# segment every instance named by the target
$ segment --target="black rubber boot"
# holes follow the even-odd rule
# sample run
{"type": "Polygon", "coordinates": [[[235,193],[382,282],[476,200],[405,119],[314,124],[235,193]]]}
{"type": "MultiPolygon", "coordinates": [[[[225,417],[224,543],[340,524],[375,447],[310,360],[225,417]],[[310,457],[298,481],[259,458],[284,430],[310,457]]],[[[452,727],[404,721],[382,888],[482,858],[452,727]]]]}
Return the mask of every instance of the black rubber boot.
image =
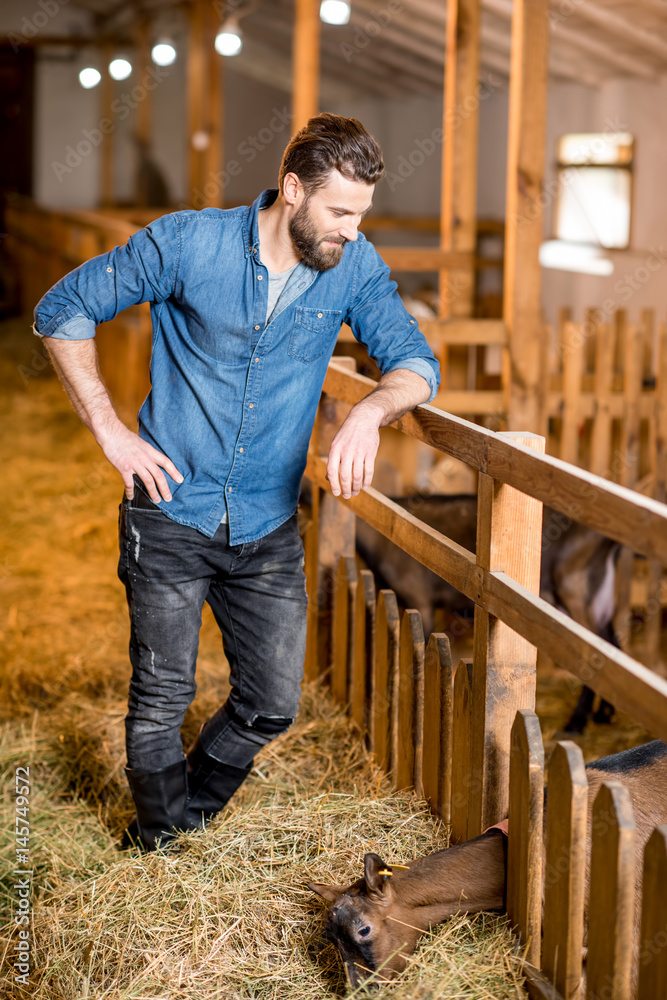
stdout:
{"type": "Polygon", "coordinates": [[[133,841],[137,841],[148,851],[153,851],[159,846],[165,846],[175,839],[175,835],[179,831],[191,828],[193,824],[187,824],[183,816],[187,797],[187,763],[185,758],[165,769],[157,772],[138,771],[126,768],[126,773],[136,808],[136,821],[130,824],[123,840],[123,846],[129,846],[133,841]]]}
{"type": "Polygon", "coordinates": [[[183,816],[183,820],[189,828],[205,826],[226,804],[252,770],[253,762],[246,768],[240,768],[222,763],[206,753],[198,736],[187,754],[188,797],[183,816]]]}

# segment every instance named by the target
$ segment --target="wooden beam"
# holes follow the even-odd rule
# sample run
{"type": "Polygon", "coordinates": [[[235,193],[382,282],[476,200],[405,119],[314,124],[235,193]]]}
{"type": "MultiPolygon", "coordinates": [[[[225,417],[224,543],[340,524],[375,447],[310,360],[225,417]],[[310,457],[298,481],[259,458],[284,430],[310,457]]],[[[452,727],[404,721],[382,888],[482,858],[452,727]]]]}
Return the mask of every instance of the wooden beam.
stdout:
{"type": "Polygon", "coordinates": [[[205,153],[205,168],[204,191],[207,206],[223,208],[224,204],[224,186],[222,180],[223,170],[224,102],[223,98],[224,60],[216,51],[214,45],[216,35],[219,28],[219,20],[214,4],[207,4],[204,28],[204,39],[208,81],[207,108],[207,130],[210,137],[210,143],[205,153]]]}
{"type": "MultiPolygon", "coordinates": [[[[100,203],[102,207],[110,207],[114,200],[114,189],[113,166],[114,136],[112,131],[104,135],[100,153],[100,203]]],[[[101,119],[114,121],[113,105],[114,97],[114,82],[107,68],[113,57],[114,51],[110,44],[102,47],[102,78],[100,91],[101,107],[101,119]]]]}
{"type": "Polygon", "coordinates": [[[504,317],[510,332],[511,371],[509,429],[543,433],[546,429],[545,412],[540,390],[540,343],[543,335],[541,319],[539,247],[542,241],[542,216],[541,197],[545,156],[548,43],[548,0],[515,0],[512,27],[512,62],[510,83],[505,252],[504,317]]]}
{"type": "Polygon", "coordinates": [[[445,267],[460,269],[470,267],[472,260],[472,255],[466,252],[446,251],[433,248],[376,246],[376,250],[392,270],[415,271],[432,271],[439,270],[445,267]]]}
{"type": "MultiPolygon", "coordinates": [[[[632,547],[635,552],[667,562],[667,507],[659,502],[547,455],[537,455],[519,444],[505,440],[496,433],[423,403],[392,426],[492,477],[528,493],[554,509],[607,536],[632,547]]],[[[329,367],[324,385],[325,391],[351,405],[365,397],[378,384],[365,377],[344,371],[334,360],[329,367]]]]}
{"type": "Polygon", "coordinates": [[[204,46],[205,42],[205,8],[201,0],[196,0],[187,7],[189,24],[187,54],[187,131],[189,200],[194,202],[197,192],[202,199],[205,170],[205,150],[196,148],[196,144],[193,140],[205,134],[205,74],[206,62],[204,46]]]}
{"type": "Polygon", "coordinates": [[[308,119],[316,114],[319,106],[320,35],[319,0],[295,0],[295,16],[293,54],[292,129],[294,134],[305,125],[308,119]]]}
{"type": "Polygon", "coordinates": [[[612,12],[609,7],[602,8],[586,0],[576,5],[576,16],[603,29],[617,38],[622,39],[626,44],[630,43],[658,56],[663,60],[667,58],[667,43],[661,37],[660,33],[648,31],[638,27],[624,18],[612,12]]]}
{"type": "MultiPolygon", "coordinates": [[[[449,0],[447,7],[442,171],[441,186],[441,223],[440,246],[443,251],[464,251],[473,256],[476,244],[476,218],[479,94],[480,0],[449,0]]],[[[439,313],[442,317],[471,316],[473,311],[475,271],[472,263],[460,269],[444,269],[440,272],[439,291],[439,313]]]]}

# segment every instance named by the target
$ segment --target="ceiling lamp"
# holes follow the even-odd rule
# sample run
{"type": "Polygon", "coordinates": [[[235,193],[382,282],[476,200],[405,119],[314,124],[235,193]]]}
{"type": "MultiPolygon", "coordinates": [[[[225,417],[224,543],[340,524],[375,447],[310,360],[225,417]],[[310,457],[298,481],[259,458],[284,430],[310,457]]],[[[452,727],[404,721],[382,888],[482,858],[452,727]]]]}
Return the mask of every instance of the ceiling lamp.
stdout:
{"type": "Polygon", "coordinates": [[[126,58],[119,57],[112,60],[109,65],[109,72],[114,80],[121,81],[129,77],[132,71],[132,65],[126,58]]]}
{"type": "Polygon", "coordinates": [[[168,66],[174,63],[177,55],[176,50],[172,43],[166,39],[161,39],[152,47],[151,56],[154,62],[160,66],[168,66]]]}
{"type": "Polygon", "coordinates": [[[85,67],[79,73],[79,82],[84,89],[91,89],[98,85],[101,79],[101,74],[96,68],[90,67],[85,67]]]}
{"type": "Polygon", "coordinates": [[[350,6],[347,0],[322,0],[320,8],[320,17],[322,21],[329,24],[338,25],[348,24],[350,17],[350,6]]]}
{"type": "Polygon", "coordinates": [[[218,53],[224,56],[234,56],[240,53],[242,49],[242,38],[241,33],[236,21],[234,19],[230,19],[223,24],[221,31],[217,35],[215,39],[215,48],[218,53]]]}

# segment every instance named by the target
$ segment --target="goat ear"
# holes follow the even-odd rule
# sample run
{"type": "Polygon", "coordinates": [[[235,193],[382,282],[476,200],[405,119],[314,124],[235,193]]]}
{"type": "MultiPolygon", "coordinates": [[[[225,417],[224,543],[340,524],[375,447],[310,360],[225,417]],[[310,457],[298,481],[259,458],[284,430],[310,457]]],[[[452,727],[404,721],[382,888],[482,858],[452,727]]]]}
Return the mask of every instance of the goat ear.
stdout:
{"type": "Polygon", "coordinates": [[[330,885],[311,882],[312,883],[308,883],[308,888],[322,897],[329,902],[334,903],[345,890],[345,887],[341,885],[330,885]]]}
{"type": "Polygon", "coordinates": [[[380,902],[386,902],[391,894],[391,889],[390,887],[391,879],[386,873],[391,870],[385,862],[377,854],[371,853],[367,853],[364,858],[366,888],[369,897],[375,901],[380,902]]]}

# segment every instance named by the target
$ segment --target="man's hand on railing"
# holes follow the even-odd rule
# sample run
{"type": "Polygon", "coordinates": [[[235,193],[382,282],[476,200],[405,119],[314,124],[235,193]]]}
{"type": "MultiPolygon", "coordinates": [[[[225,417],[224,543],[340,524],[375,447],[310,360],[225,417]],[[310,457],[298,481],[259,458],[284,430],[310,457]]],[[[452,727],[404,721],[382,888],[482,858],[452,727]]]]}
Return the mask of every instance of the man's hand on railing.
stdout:
{"type": "Polygon", "coordinates": [[[366,397],[354,406],[334,438],[330,450],[326,474],[335,497],[342,493],[344,499],[348,499],[371,485],[376,457],[380,441],[379,428],[392,423],[420,403],[424,402],[430,397],[430,387],[423,377],[407,369],[397,369],[384,375],[374,390],[366,397]]]}

